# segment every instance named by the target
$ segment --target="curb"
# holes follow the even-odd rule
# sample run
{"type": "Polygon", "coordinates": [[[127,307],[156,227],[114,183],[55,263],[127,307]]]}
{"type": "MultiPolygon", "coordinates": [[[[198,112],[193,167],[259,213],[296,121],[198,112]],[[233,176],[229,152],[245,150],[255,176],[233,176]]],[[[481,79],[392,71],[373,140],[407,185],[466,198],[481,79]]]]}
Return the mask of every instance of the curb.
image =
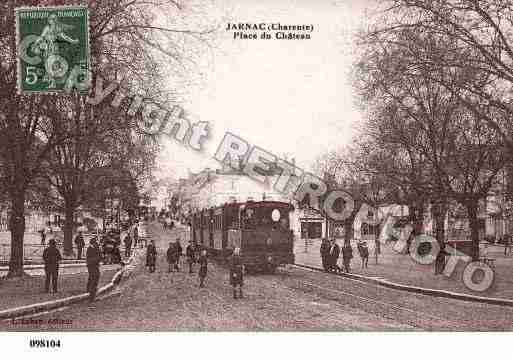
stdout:
{"type": "MultiPolygon", "coordinates": [[[[437,297],[461,300],[464,301],[490,304],[504,306],[513,307],[513,300],[500,298],[476,296],[472,295],[448,291],[400,284],[386,280],[373,278],[356,274],[346,273],[328,273],[352,279],[363,281],[385,287],[398,290],[419,294],[437,297]]],[[[322,269],[311,266],[298,264],[294,264],[295,267],[305,268],[325,273],[322,269]]]]}
{"type": "MultiPolygon", "coordinates": [[[[0,320],[15,318],[25,316],[55,309],[84,301],[89,299],[89,293],[84,293],[82,294],[76,295],[60,299],[39,303],[23,306],[21,307],[8,309],[0,311],[0,320]]],[[[109,283],[98,289],[97,296],[99,296],[109,292],[115,288],[120,282],[126,272],[128,277],[135,266],[133,263],[136,257],[137,252],[134,252],[125,265],[115,273],[113,277],[109,283]]]]}
{"type": "MultiPolygon", "coordinates": [[[[81,262],[75,263],[63,263],[59,265],[59,268],[68,268],[83,267],[87,266],[85,261],[81,262]]],[[[24,265],[23,267],[24,271],[25,269],[29,270],[40,269],[44,269],[44,264],[35,264],[33,265],[24,265]]],[[[4,272],[9,270],[9,267],[2,267],[4,266],[0,267],[0,272],[4,272]]]]}

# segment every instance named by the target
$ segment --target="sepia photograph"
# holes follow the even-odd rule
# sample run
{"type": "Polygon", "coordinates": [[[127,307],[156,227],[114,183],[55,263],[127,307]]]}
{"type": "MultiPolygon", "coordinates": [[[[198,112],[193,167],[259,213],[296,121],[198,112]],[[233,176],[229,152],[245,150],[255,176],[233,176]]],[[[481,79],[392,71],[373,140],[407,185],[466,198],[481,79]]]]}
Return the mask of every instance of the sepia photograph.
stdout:
{"type": "MultiPolygon", "coordinates": [[[[389,334],[409,343],[418,353],[424,339],[437,340],[431,349],[444,352],[454,340],[469,344],[493,332],[495,340],[508,344],[513,324],[513,0],[3,0],[0,11],[0,347],[16,338],[28,352],[56,352],[85,344],[73,332],[94,343],[117,343],[130,353],[129,342],[164,348],[183,339],[184,346],[207,342],[232,348],[236,358],[255,345],[252,356],[267,348],[270,357],[335,356],[328,347],[311,356],[301,343],[327,347],[336,340],[356,346],[342,355],[384,356],[382,349],[409,354],[385,345],[389,334]],[[287,342],[298,354],[280,354],[287,342]],[[226,343],[215,342],[219,332],[226,343]]],[[[191,356],[210,355],[206,343],[191,356]]]]}

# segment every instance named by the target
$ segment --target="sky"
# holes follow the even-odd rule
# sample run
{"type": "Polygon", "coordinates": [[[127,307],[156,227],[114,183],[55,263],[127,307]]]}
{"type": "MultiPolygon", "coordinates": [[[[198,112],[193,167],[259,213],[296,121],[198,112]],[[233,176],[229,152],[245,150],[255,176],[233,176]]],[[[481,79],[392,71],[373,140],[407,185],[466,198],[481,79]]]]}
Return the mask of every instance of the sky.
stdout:
{"type": "Polygon", "coordinates": [[[211,136],[205,141],[205,150],[200,154],[171,139],[163,139],[163,151],[159,159],[158,177],[186,177],[189,171],[196,172],[206,167],[215,168],[219,166],[212,158],[226,131],[236,134],[252,144],[260,147],[280,157],[295,158],[297,166],[310,171],[318,155],[342,146],[350,142],[355,124],[363,119],[355,105],[349,76],[352,60],[352,37],[364,16],[365,1],[283,0],[226,0],[221,2],[213,2],[220,12],[225,12],[227,17],[218,32],[215,47],[210,53],[206,54],[201,83],[192,87],[183,106],[192,121],[209,121],[211,136]],[[227,21],[232,22],[254,23],[311,24],[314,28],[310,40],[233,40],[233,31],[225,31],[227,21]]]}

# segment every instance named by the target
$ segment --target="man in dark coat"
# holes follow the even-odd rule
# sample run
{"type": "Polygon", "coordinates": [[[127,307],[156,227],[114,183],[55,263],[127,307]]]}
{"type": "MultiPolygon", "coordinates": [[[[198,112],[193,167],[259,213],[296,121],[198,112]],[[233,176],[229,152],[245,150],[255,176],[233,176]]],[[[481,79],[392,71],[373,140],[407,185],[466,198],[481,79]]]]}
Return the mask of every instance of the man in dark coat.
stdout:
{"type": "Polygon", "coordinates": [[[170,242],[166,253],[166,257],[168,264],[168,273],[169,273],[173,272],[177,265],[176,266],[177,258],[177,249],[174,242],[170,242]]]}
{"type": "Polygon", "coordinates": [[[155,272],[156,266],[156,262],[157,252],[155,244],[153,240],[152,239],[150,243],[147,247],[146,261],[146,265],[151,273],[155,272]]]}
{"type": "Polygon", "coordinates": [[[75,243],[77,250],[77,260],[81,260],[83,249],[85,246],[85,242],[83,237],[81,231],[78,231],[78,233],[75,238],[75,243]]]}
{"type": "Polygon", "coordinates": [[[94,301],[96,294],[99,281],[100,277],[100,268],[101,254],[99,246],[97,242],[96,237],[90,239],[90,244],[86,252],[86,262],[89,275],[87,285],[87,291],[90,295],[90,302],[94,301]]]}
{"type": "Polygon", "coordinates": [[[333,272],[338,272],[341,270],[340,269],[337,264],[339,258],[340,252],[340,248],[336,242],[335,239],[332,239],[331,242],[329,249],[328,256],[328,263],[329,261],[328,267],[328,271],[333,272]]]}
{"type": "Polygon", "coordinates": [[[56,246],[56,243],[54,239],[50,239],[48,247],[43,251],[43,255],[45,274],[45,292],[49,293],[50,283],[52,281],[53,292],[56,293],[57,291],[57,283],[59,267],[59,263],[62,258],[60,253],[56,246]]]}
{"type": "Polygon", "coordinates": [[[328,269],[329,257],[329,251],[330,245],[329,241],[325,238],[323,238],[321,244],[320,248],[320,252],[322,263],[323,270],[327,272],[329,268],[328,269]]]}
{"type": "Polygon", "coordinates": [[[182,247],[180,243],[180,238],[177,238],[176,243],[175,241],[176,254],[177,256],[175,264],[175,269],[178,271],[180,271],[179,265],[180,263],[180,259],[183,253],[183,251],[182,247]]]}
{"type": "Polygon", "coordinates": [[[237,300],[237,286],[239,290],[239,298],[243,298],[242,290],[243,282],[243,273],[244,271],[242,261],[240,254],[240,249],[235,247],[233,254],[230,258],[229,264],[230,270],[230,283],[233,288],[233,298],[237,300]]]}
{"type": "Polygon", "coordinates": [[[189,266],[189,273],[193,273],[193,264],[195,263],[196,253],[195,247],[193,243],[191,242],[190,241],[188,245],[186,248],[186,252],[187,262],[189,266]]]}

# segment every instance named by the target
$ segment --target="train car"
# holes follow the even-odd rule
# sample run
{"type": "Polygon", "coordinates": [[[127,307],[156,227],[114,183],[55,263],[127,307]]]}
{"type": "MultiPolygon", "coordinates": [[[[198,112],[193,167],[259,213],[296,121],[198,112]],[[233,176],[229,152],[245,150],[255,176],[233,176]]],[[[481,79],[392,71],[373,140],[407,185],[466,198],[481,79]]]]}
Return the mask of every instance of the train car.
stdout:
{"type": "Polygon", "coordinates": [[[293,210],[293,206],[287,203],[274,201],[267,201],[255,202],[249,201],[245,203],[232,203],[222,206],[203,210],[193,215],[191,222],[194,241],[203,245],[211,253],[225,258],[232,254],[234,248],[240,248],[243,261],[248,271],[261,271],[274,272],[277,267],[281,265],[294,263],[293,244],[293,235],[290,229],[289,213],[293,210]]]}

